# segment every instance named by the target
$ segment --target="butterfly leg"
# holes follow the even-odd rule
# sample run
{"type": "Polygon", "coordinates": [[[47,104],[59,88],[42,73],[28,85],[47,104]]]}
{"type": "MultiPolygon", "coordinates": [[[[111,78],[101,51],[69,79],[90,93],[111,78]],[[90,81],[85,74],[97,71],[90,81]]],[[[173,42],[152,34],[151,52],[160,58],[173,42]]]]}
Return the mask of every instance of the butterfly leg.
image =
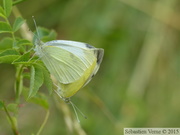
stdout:
{"type": "Polygon", "coordinates": [[[57,88],[58,89],[54,90],[56,93],[64,102],[69,104],[71,102],[70,98],[63,97],[60,93],[61,93],[61,91],[60,87],[56,84],[54,82],[54,84],[57,88]]]}
{"type": "Polygon", "coordinates": [[[53,83],[55,87],[56,85],[57,89],[55,90],[54,90],[60,98],[63,98],[60,94],[61,89],[60,88],[57,84],[53,83]]]}
{"type": "Polygon", "coordinates": [[[33,56],[27,61],[29,62],[34,58],[35,54],[34,52],[33,56]]]}

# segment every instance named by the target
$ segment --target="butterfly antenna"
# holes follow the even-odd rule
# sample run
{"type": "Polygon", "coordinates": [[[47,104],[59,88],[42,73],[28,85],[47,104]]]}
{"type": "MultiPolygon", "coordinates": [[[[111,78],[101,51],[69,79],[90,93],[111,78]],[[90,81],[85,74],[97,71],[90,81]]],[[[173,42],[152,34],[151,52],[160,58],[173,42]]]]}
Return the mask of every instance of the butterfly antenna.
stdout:
{"type": "MultiPolygon", "coordinates": [[[[87,116],[83,114],[81,110],[68,98],[66,102],[66,99],[63,98],[58,91],[58,90],[54,90],[59,97],[64,100],[65,103],[70,103],[73,108],[74,111],[78,122],[80,123],[80,122],[77,111],[75,110],[78,110],[82,116],[86,119],[87,119],[87,116]]],[[[55,83],[55,86],[59,89],[59,88],[55,83]]]]}
{"type": "Polygon", "coordinates": [[[71,101],[68,102],[72,105],[72,106],[74,110],[76,117],[78,122],[80,123],[80,121],[76,110],[78,110],[82,116],[86,119],[87,119],[87,115],[86,117],[79,108],[71,101]]]}
{"type": "Polygon", "coordinates": [[[37,35],[34,33],[29,29],[29,30],[33,35],[34,36],[39,40],[40,40],[38,36],[39,35],[37,35]]]}
{"type": "MultiPolygon", "coordinates": [[[[80,123],[80,121],[75,107],[73,103],[71,101],[69,102],[72,106],[74,111],[78,122],[80,123]]],[[[55,91],[60,98],[62,98],[58,92],[58,91],[55,90],[55,91]]]]}
{"type": "Polygon", "coordinates": [[[76,116],[78,123],[80,123],[80,121],[75,107],[73,103],[71,101],[70,103],[72,106],[76,116]]]}
{"type": "Polygon", "coordinates": [[[32,16],[33,21],[36,29],[37,35],[34,34],[35,36],[39,41],[40,43],[41,39],[40,41],[40,36],[37,26],[35,19],[35,18],[36,17],[32,16]]]}

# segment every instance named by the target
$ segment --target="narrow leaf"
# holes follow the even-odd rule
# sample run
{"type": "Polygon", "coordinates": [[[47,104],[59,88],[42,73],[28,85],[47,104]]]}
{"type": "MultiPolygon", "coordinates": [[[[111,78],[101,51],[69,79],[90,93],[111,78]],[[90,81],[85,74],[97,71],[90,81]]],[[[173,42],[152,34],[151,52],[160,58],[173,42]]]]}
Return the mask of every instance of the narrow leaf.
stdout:
{"type": "Polygon", "coordinates": [[[16,48],[21,52],[26,52],[27,48],[26,46],[32,46],[32,43],[29,41],[25,39],[17,38],[16,39],[16,48]]]}
{"type": "Polygon", "coordinates": [[[30,85],[30,89],[28,99],[36,95],[36,94],[41,86],[42,86],[44,78],[43,79],[43,74],[42,70],[36,67],[32,66],[31,65],[31,70],[30,85]]]}
{"type": "Polygon", "coordinates": [[[45,95],[41,93],[37,93],[36,96],[35,96],[28,101],[29,102],[31,102],[39,105],[45,108],[46,109],[50,108],[49,107],[48,101],[45,95]]]}
{"type": "Polygon", "coordinates": [[[13,31],[16,32],[21,26],[25,21],[22,17],[18,17],[18,19],[17,17],[13,25],[13,31]]]}
{"type": "Polygon", "coordinates": [[[29,42],[31,41],[24,39],[22,39],[18,41],[17,44],[18,47],[25,46],[32,46],[32,42],[29,42]]]}
{"type": "Polygon", "coordinates": [[[27,53],[26,53],[22,55],[18,58],[15,60],[14,60],[12,64],[28,64],[28,60],[30,59],[30,52],[29,52],[27,53]]]}
{"type": "Polygon", "coordinates": [[[53,90],[53,83],[51,79],[49,71],[46,69],[43,63],[38,63],[37,65],[43,72],[44,79],[44,83],[47,88],[49,92],[49,94],[52,94],[53,90]]]}
{"type": "Polygon", "coordinates": [[[48,35],[43,37],[42,40],[43,41],[48,42],[46,41],[50,41],[56,39],[57,34],[56,33],[54,30],[50,30],[52,31],[49,31],[48,35]]]}
{"type": "MultiPolygon", "coordinates": [[[[39,38],[44,42],[50,41],[56,39],[57,34],[56,33],[54,30],[49,30],[45,28],[41,27],[38,27],[39,36],[41,36],[39,38]]],[[[34,41],[36,41],[37,37],[38,36],[34,36],[33,42],[34,41]]],[[[37,31],[36,30],[35,35],[37,35],[37,31]]]]}
{"type": "Polygon", "coordinates": [[[4,104],[1,100],[0,103],[0,109],[3,109],[4,104]]]}
{"type": "Polygon", "coordinates": [[[18,109],[18,105],[13,103],[12,104],[8,104],[7,108],[8,110],[8,111],[16,113],[18,109]]]}
{"type": "Polygon", "coordinates": [[[2,51],[0,54],[0,63],[11,63],[20,56],[18,52],[16,50],[10,49],[8,50],[2,51]]]}
{"type": "Polygon", "coordinates": [[[53,90],[53,85],[50,75],[49,71],[45,68],[43,69],[44,81],[45,85],[47,88],[49,92],[49,94],[52,94],[53,90]]]}
{"type": "Polygon", "coordinates": [[[27,1],[25,0],[17,0],[13,2],[13,6],[18,4],[24,1],[27,1]]]}
{"type": "Polygon", "coordinates": [[[29,72],[25,72],[25,74],[23,71],[23,78],[30,79],[30,73],[29,72]]]}
{"type": "Polygon", "coordinates": [[[17,122],[17,118],[14,116],[12,116],[13,124],[14,122],[15,126],[16,128],[18,124],[17,122]]]}
{"type": "Polygon", "coordinates": [[[11,33],[12,31],[11,27],[10,26],[10,25],[5,22],[0,21],[0,33],[11,33]]]}
{"type": "Polygon", "coordinates": [[[11,116],[11,120],[9,119],[9,117],[7,117],[7,119],[10,125],[12,122],[13,121],[14,126],[17,127],[17,118],[15,116],[11,116]],[[13,120],[11,121],[11,120],[13,120]]]}
{"type": "Polygon", "coordinates": [[[3,8],[0,6],[0,17],[5,18],[6,18],[3,8]]]}
{"type": "Polygon", "coordinates": [[[12,0],[3,0],[3,5],[6,17],[9,17],[10,14],[12,9],[12,0]]]}
{"type": "Polygon", "coordinates": [[[9,50],[6,50],[0,53],[0,57],[8,55],[19,55],[19,54],[16,50],[12,49],[7,49],[9,50]]]}
{"type": "Polygon", "coordinates": [[[12,38],[8,37],[4,38],[0,41],[0,51],[12,48],[13,40],[12,38]]]}

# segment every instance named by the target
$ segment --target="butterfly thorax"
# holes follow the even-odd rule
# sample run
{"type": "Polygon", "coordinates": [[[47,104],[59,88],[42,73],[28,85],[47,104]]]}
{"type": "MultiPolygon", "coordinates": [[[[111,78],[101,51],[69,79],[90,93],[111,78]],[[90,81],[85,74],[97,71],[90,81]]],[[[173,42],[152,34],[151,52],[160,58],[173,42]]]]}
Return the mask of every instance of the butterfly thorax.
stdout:
{"type": "Polygon", "coordinates": [[[41,57],[43,53],[43,48],[44,42],[37,40],[35,42],[35,47],[34,51],[35,51],[37,55],[41,57]]]}

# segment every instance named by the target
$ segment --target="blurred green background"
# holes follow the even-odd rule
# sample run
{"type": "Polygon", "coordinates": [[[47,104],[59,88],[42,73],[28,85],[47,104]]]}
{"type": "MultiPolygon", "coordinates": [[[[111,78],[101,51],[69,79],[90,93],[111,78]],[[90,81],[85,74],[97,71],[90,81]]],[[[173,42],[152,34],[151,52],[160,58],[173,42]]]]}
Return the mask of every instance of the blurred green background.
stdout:
{"type": "MultiPolygon", "coordinates": [[[[71,98],[72,100],[89,119],[85,119],[79,115],[81,123],[77,124],[74,112],[71,106],[64,103],[52,95],[47,95],[50,105],[50,116],[46,125],[41,134],[46,135],[122,135],[124,127],[180,127],[180,121],[180,55],[180,4],[180,0],[99,0],[95,1],[91,0],[28,0],[17,5],[20,12],[25,19],[30,29],[33,31],[35,30],[32,18],[34,15],[38,26],[53,29],[58,33],[57,39],[71,40],[85,42],[90,44],[98,48],[104,48],[105,52],[104,58],[98,73],[88,85],[71,98]],[[73,118],[73,123],[69,118],[73,118]]],[[[24,102],[18,118],[19,122],[19,129],[23,135],[28,135],[31,133],[36,133],[45,116],[45,110],[41,107],[30,103],[24,102]]],[[[9,101],[13,101],[14,95],[13,87],[14,83],[15,70],[13,66],[6,64],[0,64],[0,98],[9,101]]],[[[4,112],[0,111],[0,135],[8,135],[12,133],[4,112]]],[[[41,92],[46,91],[42,87],[41,92]]]]}

